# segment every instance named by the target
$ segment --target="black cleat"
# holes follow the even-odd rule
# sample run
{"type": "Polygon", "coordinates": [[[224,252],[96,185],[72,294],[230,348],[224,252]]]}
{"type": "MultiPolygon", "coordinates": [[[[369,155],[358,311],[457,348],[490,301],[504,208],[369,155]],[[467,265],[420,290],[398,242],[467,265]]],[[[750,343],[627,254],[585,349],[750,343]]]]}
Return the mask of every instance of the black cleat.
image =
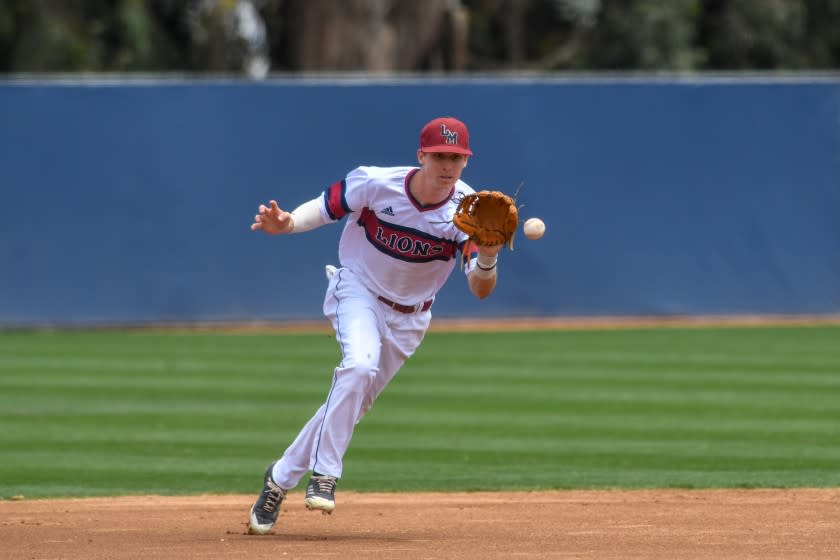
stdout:
{"type": "Polygon", "coordinates": [[[336,477],[313,474],[306,489],[305,502],[307,509],[313,510],[317,509],[329,514],[335,509],[335,489],[337,482],[336,477]]]}
{"type": "Polygon", "coordinates": [[[248,532],[252,534],[266,534],[272,529],[276,521],[280,511],[281,505],[286,495],[286,491],[275,484],[271,477],[271,473],[276,460],[267,468],[264,478],[264,486],[261,494],[251,509],[249,523],[249,528],[248,532]]]}

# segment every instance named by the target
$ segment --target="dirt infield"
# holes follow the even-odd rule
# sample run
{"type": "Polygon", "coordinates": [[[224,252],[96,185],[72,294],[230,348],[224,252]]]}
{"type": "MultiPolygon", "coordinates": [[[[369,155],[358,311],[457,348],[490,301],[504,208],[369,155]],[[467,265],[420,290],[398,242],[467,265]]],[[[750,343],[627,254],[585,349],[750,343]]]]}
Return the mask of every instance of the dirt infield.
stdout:
{"type": "Polygon", "coordinates": [[[549,492],[384,494],[341,492],[336,512],[331,516],[305,511],[301,493],[290,494],[274,533],[264,536],[245,535],[245,521],[253,496],[160,497],[152,496],[66,500],[0,501],[0,557],[7,559],[193,559],[241,558],[256,559],[330,558],[343,559],[413,558],[435,559],[542,558],[613,559],[669,558],[692,559],[840,559],[840,489],[761,490],[725,490],[553,491],[549,492]]]}

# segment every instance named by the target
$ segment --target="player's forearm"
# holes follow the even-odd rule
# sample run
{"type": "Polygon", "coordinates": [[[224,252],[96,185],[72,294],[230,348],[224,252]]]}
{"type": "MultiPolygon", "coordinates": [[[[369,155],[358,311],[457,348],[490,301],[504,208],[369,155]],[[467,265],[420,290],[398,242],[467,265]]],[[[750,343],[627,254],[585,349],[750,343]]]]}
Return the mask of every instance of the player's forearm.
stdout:
{"type": "Polygon", "coordinates": [[[483,299],[490,295],[495,287],[497,278],[497,256],[489,257],[483,254],[479,254],[473,268],[468,275],[469,288],[474,295],[480,299],[483,299]]]}
{"type": "Polygon", "coordinates": [[[484,299],[490,295],[495,287],[496,281],[496,277],[494,276],[488,279],[477,277],[471,273],[468,279],[470,291],[479,299],[484,299]]]}
{"type": "Polygon", "coordinates": [[[290,213],[292,221],[291,228],[287,233],[300,233],[312,230],[327,224],[329,221],[322,210],[322,199],[320,196],[302,204],[290,213]]]}

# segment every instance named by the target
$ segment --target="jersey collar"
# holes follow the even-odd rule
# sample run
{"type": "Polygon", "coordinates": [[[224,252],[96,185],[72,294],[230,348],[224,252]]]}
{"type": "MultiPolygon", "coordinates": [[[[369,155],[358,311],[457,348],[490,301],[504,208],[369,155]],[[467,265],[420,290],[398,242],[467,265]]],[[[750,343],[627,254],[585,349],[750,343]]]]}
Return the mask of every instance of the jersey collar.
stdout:
{"type": "Polygon", "coordinates": [[[439,203],[427,206],[423,205],[414,197],[409,188],[410,180],[419,169],[420,168],[414,168],[407,173],[404,182],[404,189],[408,198],[416,209],[421,212],[434,210],[440,208],[450,201],[456,189],[453,187],[448,196],[439,203]]]}

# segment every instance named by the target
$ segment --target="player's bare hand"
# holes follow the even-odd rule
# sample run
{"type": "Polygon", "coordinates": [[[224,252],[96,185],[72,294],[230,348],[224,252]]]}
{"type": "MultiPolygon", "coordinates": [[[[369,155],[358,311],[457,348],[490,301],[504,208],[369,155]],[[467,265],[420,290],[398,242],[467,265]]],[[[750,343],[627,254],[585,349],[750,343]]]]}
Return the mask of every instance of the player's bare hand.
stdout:
{"type": "Polygon", "coordinates": [[[278,234],[290,232],[293,228],[293,221],[290,213],[281,209],[275,200],[270,200],[268,206],[261,204],[254,218],[254,222],[251,226],[251,231],[262,231],[269,234],[278,234]]]}

